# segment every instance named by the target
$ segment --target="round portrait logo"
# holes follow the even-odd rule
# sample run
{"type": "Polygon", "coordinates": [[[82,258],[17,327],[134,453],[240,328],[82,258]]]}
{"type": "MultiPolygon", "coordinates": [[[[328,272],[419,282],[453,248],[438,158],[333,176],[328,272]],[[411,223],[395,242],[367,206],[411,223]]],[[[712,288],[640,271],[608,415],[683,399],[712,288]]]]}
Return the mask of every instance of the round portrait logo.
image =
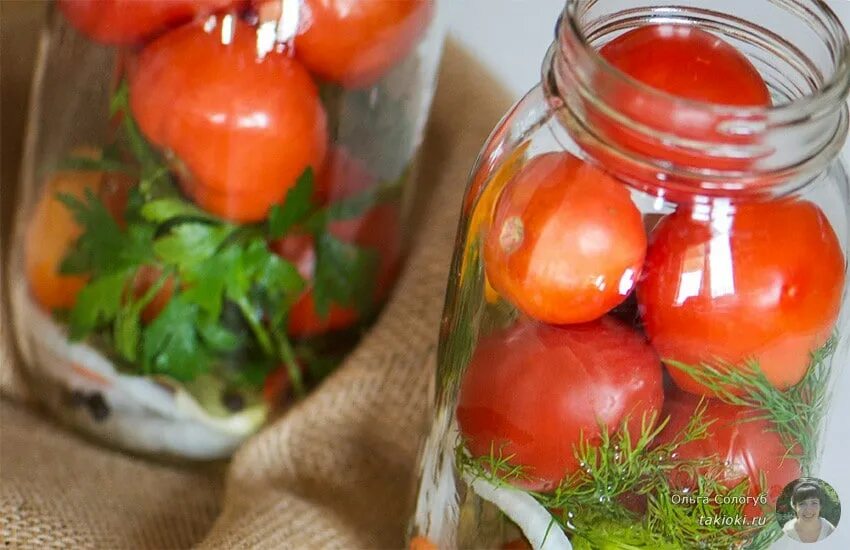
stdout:
{"type": "Polygon", "coordinates": [[[785,536],[802,543],[814,543],[824,540],[834,532],[839,522],[841,514],[841,507],[838,495],[832,486],[822,480],[815,478],[800,478],[789,483],[783,490],[776,503],[776,517],[785,536]]]}

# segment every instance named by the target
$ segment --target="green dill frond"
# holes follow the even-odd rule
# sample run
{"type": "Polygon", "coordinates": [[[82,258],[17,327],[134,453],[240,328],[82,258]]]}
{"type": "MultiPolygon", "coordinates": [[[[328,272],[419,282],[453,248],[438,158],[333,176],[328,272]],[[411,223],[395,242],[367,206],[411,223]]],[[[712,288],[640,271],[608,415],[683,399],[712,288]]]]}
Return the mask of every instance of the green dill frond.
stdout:
{"type": "Polygon", "coordinates": [[[819,434],[826,407],[828,392],[829,362],[837,345],[837,338],[833,336],[823,346],[812,352],[808,370],[803,379],[796,385],[784,391],[778,389],[768,380],[757,361],[748,359],[742,366],[718,360],[715,365],[703,364],[697,367],[673,360],[663,360],[666,364],[685,373],[710,390],[719,399],[730,404],[749,408],[756,412],[750,420],[765,419],[770,421],[788,449],[787,457],[800,460],[804,473],[810,470],[816,458],[819,434]]]}

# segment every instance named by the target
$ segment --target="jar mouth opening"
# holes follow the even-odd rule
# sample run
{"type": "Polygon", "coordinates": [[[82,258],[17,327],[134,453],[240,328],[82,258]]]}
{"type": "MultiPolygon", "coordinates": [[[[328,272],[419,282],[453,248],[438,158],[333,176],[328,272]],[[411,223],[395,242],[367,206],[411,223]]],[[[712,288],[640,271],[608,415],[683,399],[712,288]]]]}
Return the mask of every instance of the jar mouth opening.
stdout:
{"type": "MultiPolygon", "coordinates": [[[[632,89],[644,96],[653,98],[694,111],[705,111],[728,119],[767,120],[774,127],[792,123],[829,108],[837,102],[842,102],[850,92],[850,42],[841,21],[830,7],[819,0],[811,0],[810,4],[816,6],[819,23],[835,52],[832,74],[811,93],[803,94],[793,98],[788,102],[761,107],[725,105],[686,98],[669,93],[639,81],[613,65],[600,54],[582,24],[580,8],[583,0],[567,0],[555,34],[560,41],[571,40],[581,45],[594,67],[608,78],[618,81],[624,86],[632,89]]],[[[652,9],[654,19],[647,24],[677,23],[694,25],[681,19],[683,8],[676,6],[663,6],[652,9]]],[[[797,6],[811,14],[812,7],[797,6]]],[[[590,0],[591,5],[596,1],[590,0]]]]}
{"type": "Polygon", "coordinates": [[[544,63],[543,86],[550,104],[586,155],[621,178],[660,192],[674,189],[713,195],[788,194],[807,184],[833,161],[843,146],[848,131],[848,107],[845,100],[850,90],[850,40],[834,12],[820,0],[748,0],[743,4],[730,0],[677,0],[678,4],[659,7],[651,0],[567,0],[556,29],[556,39],[544,63]],[[655,24],[694,26],[723,38],[749,60],[764,79],[774,103],[763,107],[724,105],[684,98],[640,82],[611,64],[600,54],[600,47],[628,30],[655,24]]]}

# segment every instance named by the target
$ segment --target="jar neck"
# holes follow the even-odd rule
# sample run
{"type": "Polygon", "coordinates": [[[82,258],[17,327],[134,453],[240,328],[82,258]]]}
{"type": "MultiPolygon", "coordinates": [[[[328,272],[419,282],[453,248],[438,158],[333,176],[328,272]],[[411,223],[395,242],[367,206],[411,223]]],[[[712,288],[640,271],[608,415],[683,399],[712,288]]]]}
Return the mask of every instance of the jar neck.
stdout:
{"type": "Polygon", "coordinates": [[[782,31],[716,11],[723,0],[690,0],[685,7],[659,8],[650,0],[642,8],[633,0],[568,0],[557,27],[556,38],[543,64],[543,86],[550,106],[585,153],[625,180],[662,195],[668,191],[714,196],[765,194],[772,196],[794,192],[823,171],[839,153],[847,136],[848,116],[846,98],[850,89],[850,48],[846,33],[834,13],[819,0],[748,0],[747,8],[760,10],[766,22],[783,16],[782,31]],[[712,32],[731,43],[756,66],[772,93],[772,107],[734,107],[687,100],[649,87],[613,67],[597,52],[600,47],[626,30],[653,23],[692,25],[712,32]],[[783,36],[795,36],[795,42],[783,36]]]}

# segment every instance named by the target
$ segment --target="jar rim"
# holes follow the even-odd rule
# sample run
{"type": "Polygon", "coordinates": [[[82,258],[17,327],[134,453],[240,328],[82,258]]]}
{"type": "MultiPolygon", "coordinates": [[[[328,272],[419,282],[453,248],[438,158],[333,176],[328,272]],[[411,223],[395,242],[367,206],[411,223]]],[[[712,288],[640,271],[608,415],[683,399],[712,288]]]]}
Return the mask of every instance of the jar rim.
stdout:
{"type": "Polygon", "coordinates": [[[559,112],[570,133],[589,157],[632,184],[661,193],[675,190],[690,195],[778,196],[794,192],[806,186],[832,162],[845,144],[850,118],[846,97],[850,94],[850,39],[834,12],[821,0],[762,0],[792,17],[819,41],[792,39],[768,25],[714,9],[707,0],[705,5],[656,7],[650,4],[623,10],[613,1],[607,12],[605,0],[567,0],[557,24],[555,41],[544,59],[542,84],[551,108],[559,112]],[[641,82],[608,62],[599,51],[599,38],[646,24],[689,24],[744,43],[749,50],[745,55],[758,65],[773,93],[783,94],[788,101],[761,107],[725,105],[684,98],[641,82]],[[588,20],[590,9],[599,10],[588,20]]]}
{"type": "MultiPolygon", "coordinates": [[[[569,38],[577,41],[593,63],[595,69],[601,70],[605,75],[626,85],[644,95],[692,110],[701,110],[721,116],[732,118],[768,120],[771,127],[778,127],[795,122],[843,101],[850,95],[850,40],[844,27],[837,15],[823,0],[789,0],[796,3],[807,2],[819,10],[820,20],[831,41],[835,44],[834,71],[814,92],[802,95],[782,104],[765,106],[744,106],[724,105],[678,96],[649,85],[629,75],[612,64],[592,45],[580,22],[578,8],[582,0],[565,0],[565,6],[556,31],[557,40],[569,39],[563,32],[570,31],[569,38]]],[[[668,6],[653,8],[653,12],[658,14],[677,13],[677,8],[668,6]]]]}

